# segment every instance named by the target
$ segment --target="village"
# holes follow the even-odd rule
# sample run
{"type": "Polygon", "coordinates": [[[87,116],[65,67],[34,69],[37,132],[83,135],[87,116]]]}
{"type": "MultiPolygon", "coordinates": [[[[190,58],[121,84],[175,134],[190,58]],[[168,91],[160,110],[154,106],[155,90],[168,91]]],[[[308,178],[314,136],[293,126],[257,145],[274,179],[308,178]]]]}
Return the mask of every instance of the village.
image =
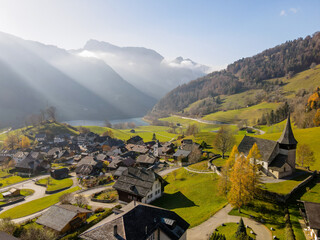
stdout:
{"type": "MultiPolygon", "coordinates": [[[[203,141],[199,144],[191,139],[183,138],[174,142],[160,142],[154,133],[152,141],[146,142],[131,129],[133,136],[125,141],[117,139],[107,134],[100,135],[87,130],[77,135],[66,133],[49,137],[44,133],[35,133],[34,144],[25,144],[24,148],[12,149],[3,149],[0,154],[2,168],[1,207],[0,215],[3,225],[13,225],[12,234],[17,236],[19,232],[25,235],[42,234],[48,239],[201,239],[223,239],[225,232],[238,230],[244,239],[284,239],[282,230],[277,229],[277,223],[245,213],[253,200],[271,199],[275,205],[285,204],[296,199],[296,194],[316,180],[318,173],[306,170],[296,169],[296,154],[297,142],[288,117],[280,138],[276,141],[244,135],[239,145],[234,145],[228,157],[221,158],[228,150],[228,140],[233,145],[226,127],[220,127],[220,137],[226,150],[211,152],[207,152],[208,144],[203,141]],[[192,190],[207,202],[205,206],[198,205],[183,194],[185,188],[198,188],[197,180],[205,178],[201,185],[206,184],[211,193],[192,190]],[[260,185],[272,187],[290,182],[290,179],[301,179],[289,194],[278,194],[260,185]],[[192,216],[188,215],[188,208],[192,211],[198,211],[200,215],[192,216]],[[15,183],[9,184],[11,178],[19,178],[15,183]],[[173,186],[174,192],[165,191],[173,186]]],[[[320,204],[302,200],[297,211],[301,220],[295,228],[304,229],[307,235],[315,239],[318,237],[320,204]]],[[[292,227],[293,217],[287,217],[282,229],[297,231],[292,227]]],[[[3,232],[4,239],[18,239],[3,232]]],[[[264,205],[263,211],[268,211],[264,205]]]]}

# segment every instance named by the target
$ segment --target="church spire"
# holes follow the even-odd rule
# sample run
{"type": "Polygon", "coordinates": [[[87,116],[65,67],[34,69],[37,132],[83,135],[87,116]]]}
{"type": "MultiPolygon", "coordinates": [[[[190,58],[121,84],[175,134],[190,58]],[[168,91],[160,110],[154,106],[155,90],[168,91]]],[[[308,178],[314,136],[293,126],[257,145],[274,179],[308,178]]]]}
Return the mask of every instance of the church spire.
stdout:
{"type": "Polygon", "coordinates": [[[296,145],[298,143],[294,136],[291,125],[290,118],[290,113],[288,113],[287,122],[284,130],[281,136],[278,141],[281,144],[292,145],[296,145]]]}

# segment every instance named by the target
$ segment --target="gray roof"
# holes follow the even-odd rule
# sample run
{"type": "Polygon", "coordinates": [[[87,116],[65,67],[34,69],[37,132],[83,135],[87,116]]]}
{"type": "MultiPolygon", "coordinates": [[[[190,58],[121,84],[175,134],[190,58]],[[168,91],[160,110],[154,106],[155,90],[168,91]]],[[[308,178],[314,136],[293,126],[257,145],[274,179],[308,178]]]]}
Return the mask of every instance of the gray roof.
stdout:
{"type": "Polygon", "coordinates": [[[145,155],[141,155],[137,158],[136,162],[138,163],[153,164],[156,162],[157,158],[152,155],[147,154],[145,155]]]}
{"type": "Polygon", "coordinates": [[[188,157],[191,152],[192,151],[183,150],[179,149],[175,154],[172,155],[175,157],[179,157],[180,156],[184,157],[188,157]]]}
{"type": "Polygon", "coordinates": [[[91,211],[71,205],[55,205],[51,207],[35,222],[37,223],[45,226],[60,232],[72,219],[78,215],[78,213],[90,213],[91,211]]]}
{"type": "Polygon", "coordinates": [[[187,222],[174,212],[169,210],[149,205],[136,202],[132,202],[121,209],[123,212],[117,215],[113,214],[88,230],[80,235],[81,238],[87,240],[114,240],[118,239],[135,240],[145,240],[150,238],[150,235],[159,229],[167,235],[168,239],[177,240],[181,238],[190,225],[187,222]],[[114,237],[114,226],[117,226],[117,235],[114,237]]]}
{"type": "Polygon", "coordinates": [[[244,137],[238,147],[238,151],[247,155],[254,144],[255,143],[257,143],[257,145],[261,155],[262,155],[262,160],[268,162],[272,160],[273,159],[270,159],[271,156],[277,146],[278,143],[275,141],[259,138],[252,137],[248,136],[244,136],[244,137]]]}
{"type": "Polygon", "coordinates": [[[304,206],[306,211],[306,215],[309,223],[310,228],[313,229],[319,229],[320,231],[320,203],[306,202],[304,202],[304,206]]]}
{"type": "Polygon", "coordinates": [[[154,182],[158,179],[164,184],[168,183],[160,176],[152,170],[148,169],[148,170],[130,167],[128,167],[128,169],[124,171],[117,181],[113,186],[116,190],[120,190],[137,196],[145,197],[149,193],[153,186],[154,182]]]}
{"type": "Polygon", "coordinates": [[[113,174],[115,176],[120,177],[125,170],[127,170],[127,167],[120,166],[113,174]]]}
{"type": "Polygon", "coordinates": [[[287,162],[288,156],[286,155],[280,154],[279,153],[269,165],[269,168],[273,169],[282,168],[285,164],[287,162]]]}
{"type": "Polygon", "coordinates": [[[296,145],[298,143],[294,136],[291,125],[290,119],[290,115],[288,115],[287,122],[284,130],[281,136],[278,141],[281,144],[296,145]]]}
{"type": "Polygon", "coordinates": [[[99,162],[95,160],[93,156],[87,156],[82,159],[81,160],[77,165],[77,167],[81,166],[82,165],[87,165],[96,166],[98,163],[99,162]]]}

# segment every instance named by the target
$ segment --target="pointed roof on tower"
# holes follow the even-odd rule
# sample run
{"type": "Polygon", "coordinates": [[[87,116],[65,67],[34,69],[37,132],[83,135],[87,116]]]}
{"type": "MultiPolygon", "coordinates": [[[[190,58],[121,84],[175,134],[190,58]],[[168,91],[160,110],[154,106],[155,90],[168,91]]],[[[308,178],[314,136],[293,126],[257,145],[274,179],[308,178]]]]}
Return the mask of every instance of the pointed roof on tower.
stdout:
{"type": "Polygon", "coordinates": [[[287,122],[284,130],[281,136],[278,141],[281,144],[294,145],[298,143],[294,136],[291,125],[290,118],[290,113],[289,113],[287,118],[287,122]]]}

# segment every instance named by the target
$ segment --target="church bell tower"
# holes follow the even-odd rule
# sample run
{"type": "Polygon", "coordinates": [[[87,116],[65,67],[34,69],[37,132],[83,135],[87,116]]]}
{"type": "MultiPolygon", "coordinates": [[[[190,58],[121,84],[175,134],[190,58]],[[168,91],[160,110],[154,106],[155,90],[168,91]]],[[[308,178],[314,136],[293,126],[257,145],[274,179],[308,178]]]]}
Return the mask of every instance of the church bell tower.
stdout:
{"type": "Polygon", "coordinates": [[[282,134],[278,141],[279,144],[280,154],[287,155],[288,157],[288,164],[293,168],[293,172],[295,170],[296,156],[296,151],[297,143],[298,143],[294,136],[291,125],[290,118],[290,114],[288,114],[286,125],[282,134]]]}

